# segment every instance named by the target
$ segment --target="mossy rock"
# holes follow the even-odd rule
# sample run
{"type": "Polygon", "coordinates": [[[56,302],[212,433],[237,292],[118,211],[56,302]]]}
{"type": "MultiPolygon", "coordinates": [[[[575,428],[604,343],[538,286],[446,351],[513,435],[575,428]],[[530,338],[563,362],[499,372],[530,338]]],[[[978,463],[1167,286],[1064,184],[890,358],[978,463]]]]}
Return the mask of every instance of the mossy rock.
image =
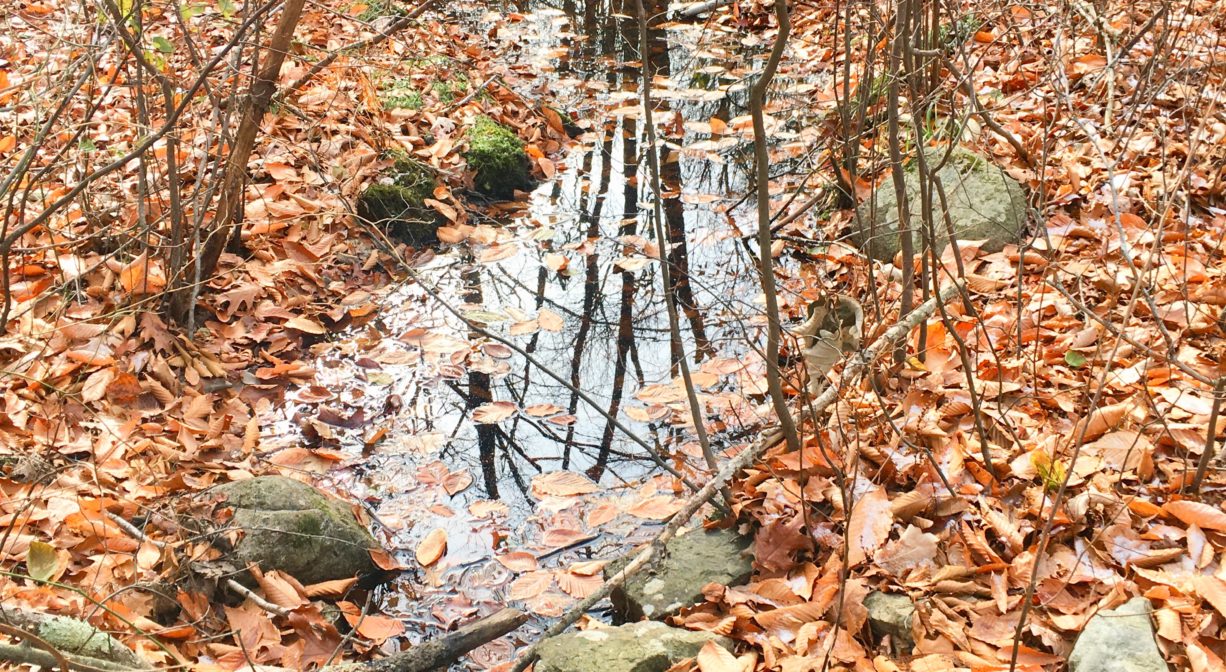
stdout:
{"type": "Polygon", "coordinates": [[[535,668],[536,672],[664,672],[682,660],[694,657],[710,641],[731,651],[733,642],[710,632],[684,630],[652,621],[647,621],[613,628],[599,628],[561,635],[545,640],[541,645],[535,668]]]}
{"type": "Polygon", "coordinates": [[[391,170],[378,181],[368,186],[357,201],[357,216],[369,223],[386,228],[391,236],[415,247],[431,245],[438,241],[437,230],[442,221],[438,213],[424,203],[425,199],[431,198],[437,184],[435,176],[430,168],[406,157],[400,157],[394,164],[391,170]]]}
{"type": "Polygon", "coordinates": [[[350,506],[304,483],[280,476],[266,476],[227,484],[216,488],[225,505],[234,511],[230,525],[243,531],[230,560],[242,569],[255,562],[263,571],[282,570],[306,584],[367,574],[375,570],[369,551],[378,545],[369,531],[356,518],[350,506]]]}
{"type": "Polygon", "coordinates": [[[478,192],[498,199],[510,199],[515,190],[525,190],[531,185],[530,172],[530,162],[523,143],[512,130],[482,115],[468,131],[468,149],[463,155],[474,175],[474,187],[478,192]]]}
{"type": "MultiPolygon", "coordinates": [[[[650,571],[638,573],[612,592],[611,599],[618,622],[636,621],[644,618],[662,620],[677,613],[684,608],[703,602],[702,588],[710,582],[732,587],[747,582],[752,574],[752,559],[747,550],[753,541],[731,529],[709,530],[697,529],[676,537],[667,544],[665,555],[650,571]]],[[[605,571],[606,579],[616,573],[627,561],[623,559],[608,566],[605,571]]]]}
{"type": "MultiPolygon", "coordinates": [[[[1000,251],[1006,244],[1019,242],[1025,227],[1027,203],[1023,187],[986,158],[964,149],[955,148],[937,173],[945,193],[956,240],[985,240],[982,250],[989,252],[1000,251]]],[[[901,249],[896,193],[892,178],[887,178],[875,191],[871,198],[859,206],[859,228],[852,233],[856,243],[875,259],[891,262],[901,249]]],[[[909,227],[915,252],[924,250],[922,209],[918,161],[913,161],[903,168],[911,222],[909,227]]],[[[938,192],[933,186],[931,193],[937,253],[946,247],[949,238],[938,192]]],[[[929,167],[944,159],[946,148],[927,150],[925,156],[929,167]]]]}

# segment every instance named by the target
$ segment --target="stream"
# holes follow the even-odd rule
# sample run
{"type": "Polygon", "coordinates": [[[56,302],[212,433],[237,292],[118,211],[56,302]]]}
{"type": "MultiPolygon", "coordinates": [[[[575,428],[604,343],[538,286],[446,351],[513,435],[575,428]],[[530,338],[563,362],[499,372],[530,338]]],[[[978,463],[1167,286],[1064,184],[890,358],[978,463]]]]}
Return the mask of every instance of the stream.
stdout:
{"type": "MultiPolygon", "coordinates": [[[[535,73],[533,87],[516,93],[578,115],[588,128],[575,147],[558,161],[557,173],[499,221],[480,222],[469,242],[445,247],[415,268],[421,282],[405,282],[380,295],[378,320],[316,348],[316,383],[298,394],[274,423],[272,449],[303,444],[326,446],[338,460],[322,484],[367,504],[377,536],[411,569],[380,593],[382,611],[410,623],[408,643],[429,639],[456,621],[486,615],[514,600],[517,572],[495,559],[496,551],[527,551],[543,569],[616,556],[657,531],[672,502],[684,495],[658,464],[662,461],[700,482],[707,469],[692,433],[675,362],[684,348],[708,409],[715,448],[746,440],[763,419],[764,373],[754,349],[759,308],[754,249],[741,241],[756,230],[753,199],[741,199],[750,189],[751,145],[738,135],[712,134],[711,118],[732,126],[746,123],[749,65],[741,57],[764,49],[698,25],[664,24],[650,31],[657,122],[662,129],[665,228],[682,332],[680,344],[671,340],[650,219],[650,185],[638,107],[639,55],[634,3],[595,2],[549,5],[541,1],[512,16],[463,5],[447,10],[474,33],[491,34],[514,71],[535,73]],[[561,470],[585,473],[601,490],[580,501],[534,490],[533,477],[561,470]],[[447,556],[420,570],[412,551],[425,534],[440,527],[447,532],[447,556]],[[516,344],[512,349],[473,330],[457,313],[516,344]],[[645,501],[663,504],[664,513],[625,510],[645,501]]],[[[488,644],[470,655],[467,670],[502,662],[545,625],[536,619],[518,635],[488,644]]],[[[537,617],[558,616],[577,594],[563,585],[533,596],[527,608],[537,617]]],[[[771,140],[804,144],[783,128],[771,140]]]]}

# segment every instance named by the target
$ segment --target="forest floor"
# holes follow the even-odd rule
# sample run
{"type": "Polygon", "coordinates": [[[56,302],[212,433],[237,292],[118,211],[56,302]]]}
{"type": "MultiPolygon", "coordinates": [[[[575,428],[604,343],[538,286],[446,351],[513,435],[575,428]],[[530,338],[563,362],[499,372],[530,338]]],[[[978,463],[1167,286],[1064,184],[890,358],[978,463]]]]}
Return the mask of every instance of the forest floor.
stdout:
{"type": "MultiPolygon", "coordinates": [[[[295,668],[393,653],[511,603],[535,615],[528,628],[474,651],[466,669],[502,669],[543,627],[601,585],[603,563],[651,538],[690,494],[683,482],[643,457],[649,451],[693,483],[709,479],[672,354],[686,351],[719,460],[733,458],[773,423],[760,350],[765,322],[754,265],[753,128],[743,101],[778,32],[770,8],[748,2],[654,25],[649,49],[665,171],[671,261],[690,282],[680,345],[667,334],[646,188],[635,6],[437,7],[373,47],[344,49],[387,28],[396,15],[377,1],[324,3],[305,12],[281,85],[299,80],[324,51],[342,54],[266,116],[250,166],[240,254],[226,253],[204,292],[194,334],[162,318],[165,260],[133,249],[167,201],[136,202],[137,166],[115,170],[83,192],[80,204],[27,233],[9,256],[7,329],[0,337],[0,604],[89,619],[157,666],[232,670],[251,663],[295,668]],[[263,596],[292,610],[282,616],[191,576],[191,564],[220,554],[174,513],[213,486],[271,472],[294,476],[353,497],[401,575],[373,594],[344,581],[323,586],[263,585],[263,596]],[[444,221],[436,249],[412,249],[352,217],[354,200],[391,165],[397,148],[444,176],[427,203],[444,221]],[[502,203],[473,197],[465,132],[483,115],[512,128],[524,142],[538,187],[502,203]]],[[[1193,490],[1200,455],[1218,449],[1226,296],[1226,165],[1221,2],[966,6],[946,27],[969,88],[947,68],[949,101],[964,112],[956,138],[933,130],[926,143],[973,147],[1027,188],[1035,216],[1027,241],[990,253],[969,242],[931,262],[966,283],[974,313],[955,301],[910,337],[901,363],[882,361],[866,381],[846,381],[827,419],[801,422],[802,451],[776,446],[731,484],[737,524],[754,536],[755,578],[675,618],[676,625],[722,633],[742,643],[734,666],[692,670],[1058,670],[1090,617],[1140,594],[1153,603],[1159,648],[1172,666],[1202,672],[1226,668],[1226,475],[1217,463],[1193,490]],[[872,590],[905,593],[927,606],[914,655],[890,656],[865,628],[864,597],[872,590]]],[[[811,301],[836,291],[866,305],[865,344],[900,319],[902,288],[895,267],[870,260],[849,242],[856,211],[826,196],[848,181],[860,199],[890,180],[887,139],[865,133],[860,175],[830,169],[839,100],[858,89],[866,52],[881,66],[885,39],[842,42],[840,7],[798,2],[765,125],[777,171],[769,182],[782,321],[794,326],[811,301]]],[[[8,171],[50,115],[38,91],[63,86],[78,56],[63,44],[94,44],[100,21],[65,2],[22,2],[0,32],[0,160],[8,171]]],[[[21,187],[45,205],[143,137],[125,60],[107,53],[90,80],[98,109],[70,105],[65,118],[91,115],[85,135],[57,128],[34,160],[46,173],[21,187]]],[[[151,2],[143,26],[165,63],[190,62],[184,34],[205,54],[227,42],[236,5],[224,0],[185,13],[151,2]]],[[[190,133],[210,122],[189,116],[179,138],[185,164],[210,154],[190,133]]],[[[876,25],[866,5],[852,24],[876,25]]]]}

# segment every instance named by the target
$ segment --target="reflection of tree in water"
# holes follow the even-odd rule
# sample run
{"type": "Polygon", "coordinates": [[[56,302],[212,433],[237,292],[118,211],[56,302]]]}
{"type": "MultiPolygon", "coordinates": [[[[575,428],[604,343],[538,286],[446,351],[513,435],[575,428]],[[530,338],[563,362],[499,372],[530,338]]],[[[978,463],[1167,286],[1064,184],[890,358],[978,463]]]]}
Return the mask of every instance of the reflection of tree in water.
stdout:
{"type": "MultiPolygon", "coordinates": [[[[641,475],[646,456],[640,446],[624,449],[629,443],[605,415],[622,418],[628,374],[633,373],[639,385],[669,381],[682,350],[691,350],[699,361],[725,347],[733,335],[718,321],[713,330],[710,315],[714,307],[739,320],[748,312],[734,303],[752,297],[732,289],[740,285],[736,244],[729,241],[713,253],[709,240],[699,245],[703,252],[695,258],[693,242],[729,227],[706,206],[685,204],[682,194],[744,193],[746,176],[736,166],[683,157],[661,147],[665,224],[675,295],[683,317],[685,347],[670,340],[656,264],[634,271],[614,265],[618,258],[637,251],[622,241],[630,236],[652,237],[652,227],[639,225],[639,202],[652,196],[637,168],[643,151],[642,129],[634,116],[612,117],[593,131],[587,152],[573,154],[548,191],[534,194],[533,214],[553,226],[552,240],[537,251],[498,264],[476,266],[463,276],[469,302],[493,310],[512,305],[523,310],[546,308],[562,316],[566,324],[559,334],[539,331],[525,338],[524,349],[568,382],[596,399],[600,409],[593,409],[574,392],[523,361],[514,361],[515,372],[508,375],[470,374],[464,405],[470,409],[499,397],[523,406],[552,402],[578,420],[564,427],[521,414],[497,426],[478,426],[476,441],[487,492],[498,494],[498,475],[504,469],[522,485],[521,469],[586,469],[593,478],[641,475]],[[557,273],[544,266],[546,252],[568,253],[570,273],[557,273]],[[703,278],[691,275],[696,259],[703,278]]],[[[637,26],[633,2],[561,3],[579,37],[570,40],[568,56],[557,62],[557,77],[585,80],[598,76],[609,92],[636,92],[639,86],[637,26]]],[[[696,68],[712,62],[678,46],[666,30],[652,29],[649,58],[658,76],[688,81],[696,68]]],[[[658,109],[690,119],[728,118],[740,112],[727,97],[718,101],[657,101],[658,109]]],[[[648,442],[662,447],[689,438],[670,422],[659,425],[667,435],[651,438],[652,426],[631,425],[648,442]]]]}

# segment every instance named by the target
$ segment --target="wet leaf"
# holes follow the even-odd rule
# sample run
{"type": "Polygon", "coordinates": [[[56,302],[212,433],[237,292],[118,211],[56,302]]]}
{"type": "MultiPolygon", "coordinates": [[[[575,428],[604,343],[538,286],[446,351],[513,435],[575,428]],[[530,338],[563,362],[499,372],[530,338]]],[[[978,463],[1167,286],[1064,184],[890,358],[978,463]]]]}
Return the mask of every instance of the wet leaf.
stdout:
{"type": "Polygon", "coordinates": [[[447,532],[440,528],[431,531],[418,545],[415,552],[418,563],[424,567],[428,567],[434,564],[445,554],[447,545],[447,532]]]}
{"type": "Polygon", "coordinates": [[[601,487],[582,474],[569,471],[555,471],[535,477],[532,482],[532,492],[535,497],[556,496],[563,497],[581,495],[598,491],[601,487]]]}
{"type": "Polygon", "coordinates": [[[508,419],[515,415],[519,408],[513,402],[504,402],[500,401],[482,405],[473,410],[472,416],[474,421],[480,424],[495,424],[508,419]]]}
{"type": "Polygon", "coordinates": [[[532,554],[525,551],[514,551],[505,554],[494,556],[497,561],[509,570],[516,572],[526,572],[536,570],[538,567],[537,557],[532,554]]]}

